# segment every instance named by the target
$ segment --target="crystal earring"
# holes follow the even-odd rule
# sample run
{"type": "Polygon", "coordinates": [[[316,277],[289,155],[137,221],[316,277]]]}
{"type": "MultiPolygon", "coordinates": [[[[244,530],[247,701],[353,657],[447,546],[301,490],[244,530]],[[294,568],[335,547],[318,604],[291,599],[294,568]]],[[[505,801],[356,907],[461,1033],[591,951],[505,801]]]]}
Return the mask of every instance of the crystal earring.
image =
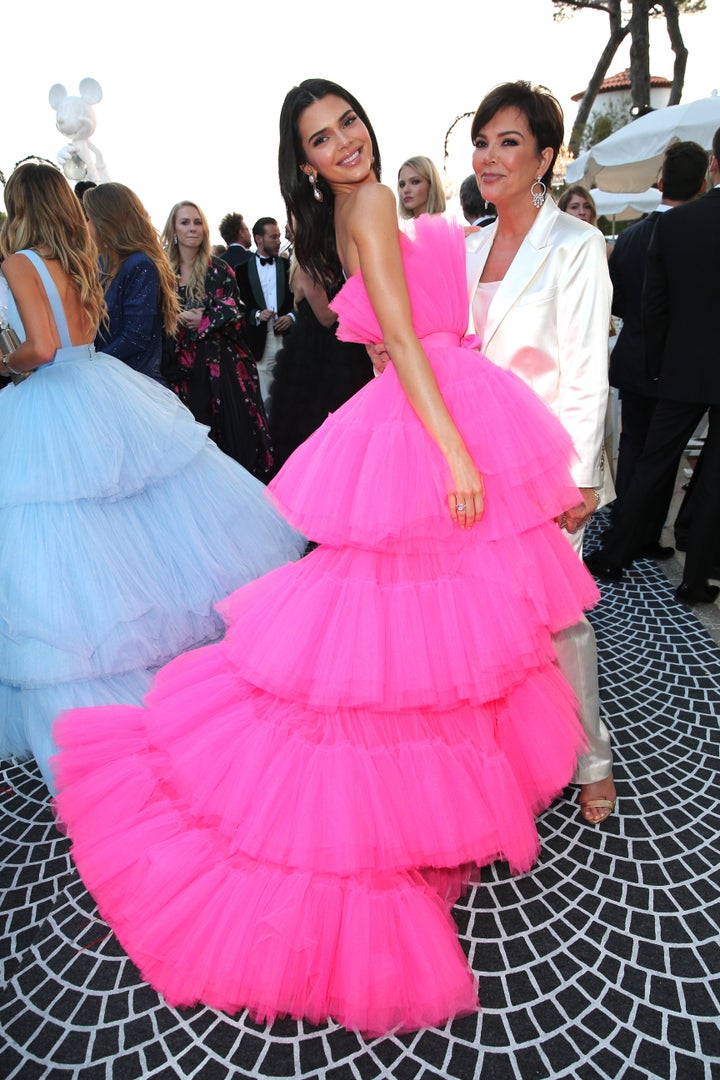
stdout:
{"type": "Polygon", "coordinates": [[[547,189],[540,176],[539,175],[531,186],[530,191],[534,207],[537,209],[541,208],[545,202],[547,189]]]}
{"type": "Polygon", "coordinates": [[[309,182],[312,186],[314,199],[318,202],[323,202],[324,198],[322,191],[317,186],[317,179],[314,173],[309,173],[308,178],[309,182]]]}
{"type": "Polygon", "coordinates": [[[176,247],[178,244],[178,239],[177,234],[175,234],[173,239],[173,243],[176,247]]]}

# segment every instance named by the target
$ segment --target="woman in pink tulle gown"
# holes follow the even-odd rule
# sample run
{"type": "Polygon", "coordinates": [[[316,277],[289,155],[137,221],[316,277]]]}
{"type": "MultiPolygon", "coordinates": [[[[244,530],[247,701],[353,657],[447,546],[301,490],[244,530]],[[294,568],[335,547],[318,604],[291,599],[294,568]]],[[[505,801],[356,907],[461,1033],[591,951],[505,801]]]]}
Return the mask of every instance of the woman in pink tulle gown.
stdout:
{"type": "Polygon", "coordinates": [[[269,490],[290,521],[320,544],[309,556],[236,592],[220,606],[228,631],[222,643],[178,658],[161,671],[143,707],[67,713],[58,725],[60,810],[72,836],[77,864],[102,913],[145,977],[174,1005],[198,1002],[268,1020],[283,1013],[317,1022],[329,1017],[368,1034],[434,1025],[477,1008],[477,987],[457,937],[449,908],[475,866],[503,857],[516,872],[529,869],[539,852],[534,818],[570,780],[582,741],[573,699],[554,662],[550,633],[573,623],[597,598],[595,586],[553,521],[579,498],[569,478],[570,441],[544,404],[516,378],[484,360],[464,337],[467,307],[462,231],[437,217],[420,217],[415,242],[398,236],[393,192],[379,184],[380,154],[368,119],[356,99],[335,84],[313,79],[288,93],[281,117],[280,178],[289,213],[297,221],[296,252],[300,263],[329,290],[348,278],[334,302],[343,339],[387,342],[394,363],[330,417],[289,460],[269,490]]]}

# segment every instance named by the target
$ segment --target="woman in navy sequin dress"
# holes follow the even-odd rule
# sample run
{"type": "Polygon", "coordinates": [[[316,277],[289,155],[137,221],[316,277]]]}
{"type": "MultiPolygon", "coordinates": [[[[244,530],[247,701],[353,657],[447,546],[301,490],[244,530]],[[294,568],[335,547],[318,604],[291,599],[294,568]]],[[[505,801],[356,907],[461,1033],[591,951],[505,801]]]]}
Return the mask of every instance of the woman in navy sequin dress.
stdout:
{"type": "Polygon", "coordinates": [[[146,210],[136,194],[122,184],[106,183],[89,190],[84,194],[83,203],[91,233],[101,254],[107,317],[101,324],[95,342],[97,348],[123,361],[135,370],[165,384],[160,369],[161,365],[164,325],[172,329],[176,323],[177,308],[174,275],[146,210]]]}

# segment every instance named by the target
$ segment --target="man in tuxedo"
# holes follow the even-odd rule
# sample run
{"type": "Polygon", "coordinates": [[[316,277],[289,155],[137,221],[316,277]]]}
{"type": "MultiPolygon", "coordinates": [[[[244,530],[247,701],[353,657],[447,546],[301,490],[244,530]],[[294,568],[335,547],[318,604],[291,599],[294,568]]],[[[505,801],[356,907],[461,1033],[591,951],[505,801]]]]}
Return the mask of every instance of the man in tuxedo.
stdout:
{"type": "Polygon", "coordinates": [[[250,230],[241,214],[234,212],[225,215],[219,226],[220,233],[227,247],[227,251],[222,256],[223,260],[234,270],[247,261],[252,257],[250,230]]]}
{"type": "Polygon", "coordinates": [[[479,190],[476,177],[473,173],[462,182],[459,191],[459,198],[464,217],[471,227],[486,227],[496,220],[497,213],[492,203],[486,203],[479,190]]]}
{"type": "Polygon", "coordinates": [[[708,584],[720,522],[720,352],[717,311],[720,283],[720,128],[713,137],[710,177],[713,189],[703,196],[659,217],[648,250],[643,294],[642,315],[648,371],[657,384],[658,398],[644,447],[612,535],[600,551],[585,560],[595,575],[617,581],[634,558],[642,541],[646,519],[658,491],[675,479],[684,447],[707,412],[709,425],[704,450],[703,468],[697,484],[696,503],[689,532],[683,581],[676,591],[676,599],[689,604],[714,602],[720,590],[708,584]]]}
{"type": "Polygon", "coordinates": [[[237,278],[241,298],[247,310],[247,338],[256,360],[263,402],[268,411],[277,353],[281,347],[283,337],[294,323],[293,300],[289,285],[289,260],[279,257],[281,234],[277,221],[269,216],[258,220],[252,230],[257,251],[248,261],[238,267],[237,278]]]}
{"type": "MultiPolygon", "coordinates": [[[[704,189],[708,163],[707,153],[696,142],[678,142],[667,150],[663,163],[662,176],[658,184],[663,197],[657,210],[641,221],[624,230],[615,241],[609,263],[610,274],[613,285],[612,312],[624,321],[610,360],[610,384],[620,390],[621,410],[621,429],[615,484],[617,499],[612,513],[619,515],[623,499],[628,491],[637,461],[641,455],[657,400],[657,385],[647,373],[641,306],[647,251],[660,214],[696,198],[704,189]]],[[[638,553],[656,559],[671,558],[674,549],[660,546],[660,539],[674,490],[672,479],[664,491],[658,490],[647,524],[646,538],[638,553]]]]}

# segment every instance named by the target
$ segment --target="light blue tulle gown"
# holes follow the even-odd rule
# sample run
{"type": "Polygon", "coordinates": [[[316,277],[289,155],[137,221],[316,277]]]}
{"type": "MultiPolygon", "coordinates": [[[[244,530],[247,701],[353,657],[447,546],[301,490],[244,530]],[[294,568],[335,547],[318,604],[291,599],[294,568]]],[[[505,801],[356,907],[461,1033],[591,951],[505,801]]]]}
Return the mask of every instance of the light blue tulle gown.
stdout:
{"type": "MultiPolygon", "coordinates": [[[[103,704],[140,702],[154,670],[179,653],[219,637],[224,626],[213,605],[246,582],[302,554],[306,542],[268,504],[261,483],[219,450],[172,392],[90,345],[72,346],[59,294],[41,258],[26,250],[47,292],[62,343],[52,362],[36,370],[26,381],[0,390],[0,758],[34,755],[52,791],[53,720],[61,709],[103,704]]],[[[24,330],[3,278],[10,325],[24,338],[24,330]]]]}

